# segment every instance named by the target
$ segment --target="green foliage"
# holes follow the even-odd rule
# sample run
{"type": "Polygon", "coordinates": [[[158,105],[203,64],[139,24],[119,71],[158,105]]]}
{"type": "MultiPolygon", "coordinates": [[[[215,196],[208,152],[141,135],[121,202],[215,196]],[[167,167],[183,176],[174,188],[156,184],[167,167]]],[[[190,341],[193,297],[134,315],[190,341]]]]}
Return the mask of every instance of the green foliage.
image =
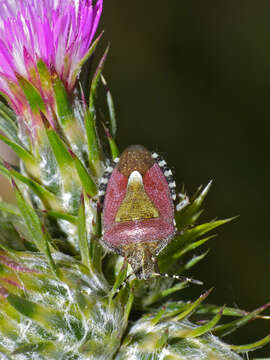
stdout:
{"type": "MultiPolygon", "coordinates": [[[[259,317],[269,304],[251,312],[225,307],[203,304],[212,290],[207,291],[193,301],[175,300],[187,286],[191,285],[192,280],[182,275],[206,256],[207,251],[197,252],[198,248],[213,238],[212,231],[232,219],[214,220],[203,224],[199,223],[203,202],[210,188],[211,183],[200,189],[190,199],[184,194],[178,194],[175,216],[179,232],[159,257],[158,262],[162,273],[181,274],[180,279],[157,277],[146,280],[137,280],[127,264],[119,255],[106,253],[100,242],[102,230],[101,217],[97,194],[100,178],[109,159],[102,139],[107,138],[112,160],[120,154],[115,140],[116,130],[115,110],[111,93],[102,73],[107,54],[107,48],[92,79],[88,106],[82,93],[80,98],[77,91],[70,95],[58,76],[50,71],[42,61],[38,62],[37,69],[44,91],[52,94],[53,112],[49,112],[36,88],[22,77],[18,78],[19,84],[28,101],[39,130],[35,133],[28,133],[9,108],[0,103],[0,129],[6,134],[0,138],[17,153],[21,160],[20,169],[14,168],[4,161],[0,163],[0,171],[12,181],[17,200],[17,207],[0,201],[0,357],[13,360],[48,359],[84,360],[95,359],[173,360],[220,359],[241,359],[240,353],[248,352],[270,342],[269,336],[250,345],[228,345],[217,338],[231,333],[248,322],[259,317]],[[108,109],[104,135],[98,132],[97,89],[101,79],[108,109]],[[229,316],[235,320],[224,321],[229,316]]],[[[90,49],[83,62],[94,52],[99,38],[90,49]]],[[[74,72],[76,77],[80,70],[82,62],[74,72]]]]}

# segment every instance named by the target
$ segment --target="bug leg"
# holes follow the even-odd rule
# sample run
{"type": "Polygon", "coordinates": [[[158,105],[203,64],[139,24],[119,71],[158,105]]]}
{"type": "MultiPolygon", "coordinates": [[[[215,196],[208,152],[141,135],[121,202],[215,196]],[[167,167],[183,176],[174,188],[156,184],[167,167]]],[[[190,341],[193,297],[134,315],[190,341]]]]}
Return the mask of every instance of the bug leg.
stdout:
{"type": "MultiPolygon", "coordinates": [[[[123,288],[127,285],[129,281],[134,280],[136,277],[136,275],[132,273],[125,277],[125,278],[119,285],[115,290],[113,297],[113,300],[116,296],[121,290],[123,288]]],[[[120,278],[121,276],[121,274],[126,271],[128,265],[128,261],[126,257],[124,257],[124,261],[119,273],[118,278],[120,274],[120,278]]]]}

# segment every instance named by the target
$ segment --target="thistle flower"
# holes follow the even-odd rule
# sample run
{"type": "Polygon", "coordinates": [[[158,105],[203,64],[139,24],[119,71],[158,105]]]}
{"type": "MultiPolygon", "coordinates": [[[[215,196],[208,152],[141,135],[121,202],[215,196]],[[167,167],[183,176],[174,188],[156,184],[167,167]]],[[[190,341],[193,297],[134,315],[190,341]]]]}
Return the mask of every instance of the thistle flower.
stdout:
{"type": "Polygon", "coordinates": [[[19,85],[21,76],[36,87],[47,105],[52,102],[52,95],[49,93],[50,89],[43,86],[39,73],[38,62],[42,61],[53,75],[57,74],[63,83],[68,92],[71,92],[75,84],[78,64],[87,54],[96,31],[102,10],[103,0],[98,0],[95,6],[91,0],[77,2],[74,0],[1,0],[0,5],[0,91],[7,96],[12,107],[18,115],[23,115],[27,103],[24,93],[19,85]]]}
{"type": "Polygon", "coordinates": [[[98,41],[91,44],[101,13],[102,1],[98,0],[95,6],[90,0],[82,0],[78,3],[72,0],[0,0],[0,63],[1,73],[0,88],[7,98],[13,111],[0,101],[0,129],[5,135],[0,134],[0,139],[8,144],[20,158],[20,168],[14,168],[4,160],[0,162],[0,172],[10,179],[17,199],[17,206],[0,202],[0,358],[16,360],[50,359],[82,360],[145,359],[168,360],[241,360],[239,353],[251,351],[269,342],[270,335],[250,345],[236,346],[226,344],[216,337],[227,335],[251,320],[257,319],[270,303],[250,313],[236,309],[202,304],[212,291],[205,291],[195,302],[168,299],[169,295],[180,291],[190,284],[190,279],[177,276],[155,277],[158,267],[162,273],[183,274],[206,256],[207,252],[188,258],[189,253],[212,238],[208,233],[229,220],[217,220],[197,225],[203,202],[210,188],[210,184],[190,198],[176,193],[173,177],[165,161],[147,151],[141,146],[134,147],[118,158],[118,149],[115,140],[116,125],[114,108],[111,93],[102,75],[107,49],[91,81],[89,102],[75,91],[74,85],[83,62],[91,55],[98,41]],[[110,156],[101,142],[96,124],[96,98],[99,81],[104,85],[107,100],[108,128],[104,125],[109,144],[110,156]],[[102,224],[100,215],[104,195],[104,243],[107,230],[107,245],[116,251],[110,255],[101,247],[102,224]],[[129,220],[129,243],[122,237],[121,226],[129,220]],[[237,319],[219,325],[222,316],[232,316],[237,319]],[[119,254],[123,254],[139,278],[126,276],[133,270],[119,254]],[[110,238],[109,231],[116,223],[120,226],[110,238]],[[159,227],[158,233],[151,230],[152,219],[159,227]],[[139,220],[144,219],[144,228],[139,228],[139,220]],[[130,228],[137,239],[132,239],[130,228]],[[140,234],[141,245],[136,244],[140,234]],[[172,200],[179,202],[175,208],[172,200]],[[149,240],[147,250],[144,242],[149,240]],[[148,229],[147,238],[143,229],[148,229]],[[149,176],[145,184],[146,171],[149,176]],[[104,173],[105,163],[109,165],[104,173]]]}

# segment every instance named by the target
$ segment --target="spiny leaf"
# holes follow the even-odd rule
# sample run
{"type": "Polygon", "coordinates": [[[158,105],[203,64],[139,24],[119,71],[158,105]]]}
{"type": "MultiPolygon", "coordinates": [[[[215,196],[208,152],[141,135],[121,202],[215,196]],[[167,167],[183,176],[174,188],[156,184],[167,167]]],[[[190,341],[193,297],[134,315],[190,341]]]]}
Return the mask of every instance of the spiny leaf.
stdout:
{"type": "Polygon", "coordinates": [[[36,145],[37,158],[42,166],[40,166],[40,173],[38,178],[40,178],[40,183],[46,185],[47,189],[57,196],[60,195],[61,185],[61,178],[59,168],[51,147],[47,134],[47,128],[52,128],[49,122],[45,116],[41,111],[40,116],[43,123],[42,129],[39,133],[39,137],[38,142],[36,145]]]}
{"type": "Polygon", "coordinates": [[[95,100],[97,87],[106,58],[109,49],[108,46],[98,66],[93,78],[90,89],[89,104],[89,110],[86,111],[85,116],[85,126],[87,138],[88,146],[89,163],[91,170],[95,176],[101,176],[102,172],[101,163],[101,150],[97,133],[96,126],[95,100]]]}
{"type": "Polygon", "coordinates": [[[202,191],[198,190],[199,194],[195,194],[195,196],[191,199],[190,200],[190,204],[183,209],[184,210],[178,213],[176,211],[176,221],[178,229],[182,229],[188,225],[190,225],[194,224],[198,217],[198,213],[203,202],[206,196],[209,191],[212,184],[211,180],[208,184],[202,191]]]}
{"type": "MultiPolygon", "coordinates": [[[[193,228],[185,230],[182,234],[171,241],[167,247],[159,257],[158,262],[159,260],[159,265],[162,272],[167,271],[174,265],[174,263],[178,261],[179,257],[192,249],[194,243],[199,237],[224,224],[232,220],[233,219],[226,219],[224,220],[220,220],[214,221],[193,227],[193,228]]],[[[204,239],[201,244],[210,239],[212,237],[207,237],[209,238],[204,239]]],[[[200,245],[200,241],[199,243],[195,243],[194,248],[200,245]]]]}
{"type": "Polygon", "coordinates": [[[8,294],[7,301],[19,312],[23,315],[37,323],[42,327],[50,331],[57,336],[59,329],[62,329],[64,334],[66,329],[67,325],[62,314],[58,311],[51,308],[47,308],[39,304],[17,296],[13,294],[8,294]]]}
{"type": "MultiPolygon", "coordinates": [[[[165,319],[171,318],[178,315],[181,312],[185,311],[190,305],[190,303],[189,302],[179,301],[177,302],[169,302],[165,303],[164,307],[164,311],[162,317],[162,321],[165,319]]],[[[153,313],[155,314],[158,309],[149,307],[150,314],[143,315],[143,319],[146,319],[151,318],[153,313]]],[[[153,316],[156,316],[159,312],[155,315],[153,316]]]]}
{"type": "Polygon", "coordinates": [[[128,299],[125,305],[124,310],[124,324],[126,325],[128,323],[130,312],[131,312],[134,299],[134,290],[132,287],[128,293],[128,299]]]}
{"type": "Polygon", "coordinates": [[[48,239],[47,238],[46,233],[42,228],[41,223],[37,214],[33,208],[24,198],[22,194],[16,184],[14,180],[12,180],[14,188],[19,209],[27,227],[32,236],[33,241],[39,250],[46,255],[52,271],[55,274],[57,274],[56,266],[52,258],[48,243],[48,239]]]}
{"type": "Polygon", "coordinates": [[[102,262],[103,250],[98,240],[100,238],[101,234],[101,216],[100,209],[97,205],[97,209],[96,216],[92,221],[92,234],[90,234],[91,238],[90,245],[90,253],[91,261],[94,270],[101,274],[102,272],[102,262]]]}
{"type": "Polygon", "coordinates": [[[47,258],[50,268],[53,274],[57,277],[59,276],[59,270],[56,264],[53,259],[50,248],[50,244],[52,243],[50,236],[47,230],[43,224],[42,225],[42,230],[45,243],[44,253],[47,258]]]}
{"type": "Polygon", "coordinates": [[[115,138],[117,129],[117,125],[115,111],[114,102],[109,88],[105,79],[103,75],[101,73],[101,79],[104,86],[106,90],[107,105],[109,110],[110,126],[110,134],[111,134],[113,138],[115,138]]]}
{"type": "Polygon", "coordinates": [[[162,269],[166,269],[171,266],[177,261],[179,257],[179,253],[184,252],[186,247],[188,246],[201,236],[222,225],[232,220],[233,219],[227,219],[223,220],[219,220],[206,223],[202,224],[187,230],[183,232],[183,234],[177,237],[171,242],[160,256],[159,259],[159,263],[162,269]]]}
{"type": "Polygon", "coordinates": [[[54,94],[57,111],[57,118],[61,128],[62,132],[65,136],[66,142],[70,142],[68,146],[73,148],[74,152],[81,154],[82,156],[85,152],[85,134],[82,128],[80,121],[75,117],[71,103],[70,95],[68,94],[64,85],[56,73],[53,76],[53,84],[54,94]]]}
{"type": "Polygon", "coordinates": [[[64,143],[56,132],[51,128],[46,130],[47,134],[47,135],[52,149],[59,167],[61,171],[65,173],[70,171],[70,167],[72,167],[72,158],[67,148],[64,143]]]}
{"type": "Polygon", "coordinates": [[[43,342],[39,342],[41,343],[37,343],[25,344],[16,348],[16,349],[12,354],[14,355],[21,354],[25,355],[30,354],[37,352],[40,353],[41,348],[47,347],[46,346],[47,343],[43,342]]]}
{"type": "Polygon", "coordinates": [[[85,191],[89,196],[94,197],[97,193],[97,187],[95,183],[90,176],[84,166],[80,160],[74,153],[70,148],[69,152],[71,155],[73,159],[78,175],[81,181],[82,186],[85,191]]]}
{"type": "Polygon", "coordinates": [[[213,288],[211,288],[211,289],[202,294],[197,300],[190,304],[188,306],[186,310],[180,313],[180,314],[173,318],[174,321],[179,321],[186,318],[186,317],[191,316],[191,315],[197,308],[209,295],[212,292],[213,288]]]}
{"type": "Polygon", "coordinates": [[[10,178],[13,177],[17,179],[29,187],[40,199],[45,205],[47,209],[48,208],[52,207],[55,209],[59,209],[59,202],[57,198],[50,192],[43,187],[38,183],[30,178],[27,177],[23,175],[17,171],[13,169],[6,163],[5,166],[0,162],[0,171],[4,174],[10,178]]]}
{"type": "MultiPolygon", "coordinates": [[[[239,353],[244,353],[258,349],[270,342],[270,335],[269,335],[264,338],[260,340],[250,344],[242,345],[230,345],[231,350],[233,350],[239,353]]],[[[261,360],[263,360],[262,358],[261,360]]]]}
{"type": "Polygon", "coordinates": [[[17,295],[23,295],[23,287],[22,287],[20,282],[18,282],[17,278],[14,276],[8,275],[4,274],[4,277],[0,278],[0,289],[1,287],[6,289],[7,293],[12,292],[17,295]]]}
{"type": "MultiPolygon", "coordinates": [[[[196,313],[201,314],[216,314],[220,311],[220,307],[215,305],[209,304],[202,304],[196,309],[196,313]]],[[[249,314],[249,312],[239,309],[235,308],[227,307],[224,308],[223,316],[227,316],[242,317],[249,314]]]]}
{"type": "Polygon", "coordinates": [[[119,155],[119,151],[115,141],[111,135],[109,131],[104,124],[103,124],[105,131],[109,144],[111,152],[112,158],[113,159],[117,158],[119,155]]]}
{"type": "Polygon", "coordinates": [[[174,259],[178,259],[179,258],[188,252],[194,250],[208,241],[216,236],[217,235],[214,235],[207,237],[200,240],[192,243],[188,245],[183,249],[177,253],[173,256],[174,259]]]}
{"type": "Polygon", "coordinates": [[[189,270],[190,268],[194,266],[199,262],[206,257],[209,251],[208,249],[207,251],[203,253],[200,255],[196,255],[191,258],[193,259],[191,259],[183,266],[183,270],[180,271],[180,273],[183,271],[189,270]]]}
{"type": "Polygon", "coordinates": [[[70,104],[69,98],[63,83],[62,82],[57,75],[58,74],[54,74],[53,81],[53,86],[55,99],[57,110],[58,119],[60,124],[64,127],[69,123],[74,120],[72,110],[70,104]]]}
{"type": "Polygon", "coordinates": [[[186,330],[181,330],[175,333],[175,336],[180,337],[189,338],[198,337],[212,330],[214,327],[219,321],[221,317],[223,312],[223,307],[218,314],[211,320],[207,323],[196,328],[191,330],[190,329],[186,330]]]}
{"type": "Polygon", "coordinates": [[[85,126],[87,138],[88,148],[89,162],[90,168],[94,176],[101,175],[100,166],[101,153],[99,141],[96,129],[95,120],[93,116],[89,110],[88,109],[85,113],[85,126]]]}
{"type": "MultiPolygon", "coordinates": [[[[16,122],[17,118],[15,112],[12,110],[1,101],[0,102],[0,112],[5,118],[14,123],[15,129],[17,129],[16,122]]],[[[0,91],[0,95],[4,97],[5,98],[4,94],[1,92],[0,91]]]]}
{"type": "Polygon", "coordinates": [[[196,226],[192,229],[186,230],[182,236],[181,235],[176,239],[182,247],[194,241],[201,236],[220,226],[225,224],[233,220],[235,218],[229,218],[229,219],[213,221],[196,226]]]}
{"type": "Polygon", "coordinates": [[[77,224],[77,217],[74,216],[66,213],[65,212],[57,211],[44,211],[43,214],[50,217],[67,221],[72,224],[77,224]]]}
{"type": "Polygon", "coordinates": [[[77,65],[72,75],[72,79],[74,82],[76,81],[78,77],[82,67],[89,58],[93,55],[100,40],[103,35],[104,32],[102,31],[100,35],[97,38],[92,44],[88,51],[85,55],[80,61],[77,65]]]}
{"type": "Polygon", "coordinates": [[[118,290],[123,284],[124,280],[125,281],[127,273],[127,269],[128,265],[127,261],[123,261],[122,267],[121,267],[120,271],[119,271],[114,283],[112,290],[110,291],[110,295],[109,295],[111,300],[115,295],[118,290]]]}
{"type": "Polygon", "coordinates": [[[0,135],[0,140],[7,144],[19,157],[21,159],[27,164],[31,165],[35,165],[35,160],[31,153],[20,145],[9,139],[1,134],[0,135]]]}
{"type": "Polygon", "coordinates": [[[15,124],[16,119],[15,115],[5,104],[0,101],[0,128],[7,137],[14,142],[19,145],[21,145],[21,141],[18,137],[18,129],[16,123],[15,124]]]}
{"type": "Polygon", "coordinates": [[[240,327],[244,325],[250,321],[256,318],[258,314],[259,314],[263,311],[270,306],[270,303],[267,304],[251,312],[239,319],[237,319],[229,323],[218,326],[214,329],[213,328],[213,333],[219,336],[225,336],[235,331],[240,327]]]}
{"type": "Polygon", "coordinates": [[[94,103],[95,105],[95,100],[97,88],[105,63],[109,49],[109,46],[107,46],[106,50],[99,63],[96,71],[93,78],[90,89],[89,104],[89,110],[93,117],[95,116],[95,108],[94,103]]]}
{"type": "Polygon", "coordinates": [[[72,351],[66,353],[62,346],[58,346],[60,344],[53,341],[40,341],[40,339],[37,341],[33,341],[29,344],[24,344],[16,348],[12,355],[19,355],[19,359],[22,355],[24,360],[32,360],[33,356],[37,356],[41,359],[58,359],[61,355],[61,357],[66,356],[70,359],[76,359],[76,354],[72,351]]]}
{"type": "Polygon", "coordinates": [[[110,135],[108,138],[112,157],[113,160],[117,158],[119,155],[119,150],[117,146],[115,141],[114,140],[110,135]]]}
{"type": "Polygon", "coordinates": [[[82,193],[81,200],[81,204],[79,209],[78,220],[78,237],[81,256],[82,263],[87,267],[90,269],[92,265],[91,262],[89,251],[88,239],[87,238],[86,223],[85,210],[84,197],[82,193]]]}
{"type": "Polygon", "coordinates": [[[162,306],[158,313],[157,313],[151,321],[152,325],[154,326],[158,324],[161,319],[162,319],[164,314],[166,310],[166,306],[162,306]]]}
{"type": "Polygon", "coordinates": [[[38,90],[25,78],[18,74],[16,74],[16,76],[21,87],[32,110],[34,114],[39,114],[40,110],[41,111],[45,113],[46,109],[44,102],[38,90]]]}
{"type": "Polygon", "coordinates": [[[52,77],[46,64],[40,59],[37,62],[37,68],[39,75],[42,89],[47,92],[52,92],[53,87],[52,82],[52,77]]]}

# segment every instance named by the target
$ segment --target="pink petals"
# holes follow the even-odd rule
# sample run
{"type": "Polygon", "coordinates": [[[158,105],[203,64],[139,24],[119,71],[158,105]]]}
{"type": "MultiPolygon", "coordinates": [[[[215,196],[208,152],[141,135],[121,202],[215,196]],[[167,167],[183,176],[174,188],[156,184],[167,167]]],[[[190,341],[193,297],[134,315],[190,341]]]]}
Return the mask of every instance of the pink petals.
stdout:
{"type": "Polygon", "coordinates": [[[36,63],[40,59],[46,64],[49,69],[53,68],[61,79],[68,91],[72,90],[75,84],[76,78],[72,76],[78,64],[88,51],[98,26],[102,10],[103,0],[98,0],[94,6],[92,0],[64,0],[0,0],[0,72],[6,76],[0,76],[0,90],[9,96],[14,108],[17,113],[21,105],[16,101],[17,95],[6,79],[10,79],[15,83],[17,83],[15,72],[26,78],[29,82],[33,81],[29,75],[36,71],[36,63]]]}

